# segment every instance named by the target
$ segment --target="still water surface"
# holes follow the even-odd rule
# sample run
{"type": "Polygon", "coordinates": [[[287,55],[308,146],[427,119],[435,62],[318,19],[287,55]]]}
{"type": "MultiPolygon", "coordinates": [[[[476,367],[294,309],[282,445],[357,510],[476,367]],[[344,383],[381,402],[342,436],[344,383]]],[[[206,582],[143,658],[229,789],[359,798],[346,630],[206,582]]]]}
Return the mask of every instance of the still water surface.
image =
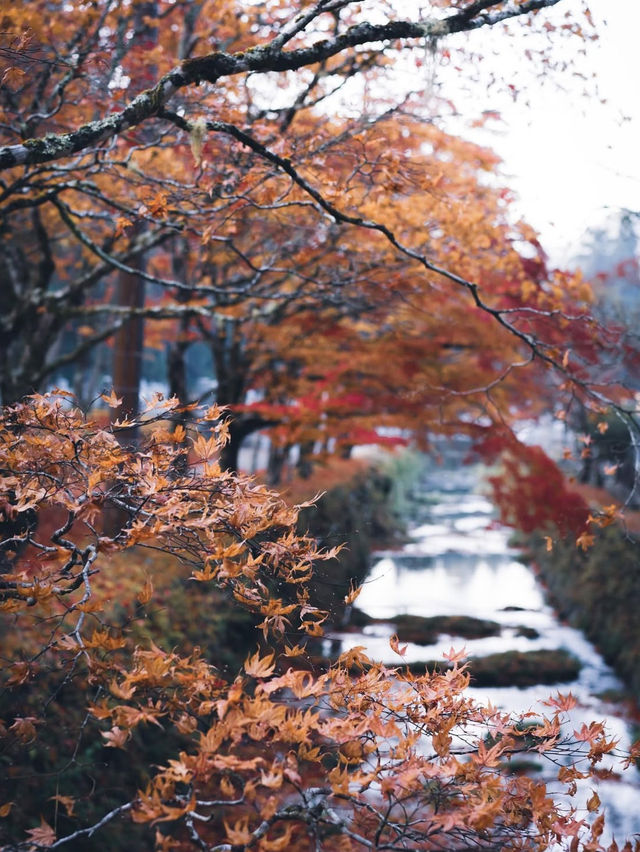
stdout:
{"type": "MultiPolygon", "coordinates": [[[[540,701],[552,694],[571,692],[578,700],[578,706],[568,714],[567,734],[592,721],[605,721],[607,728],[627,749],[631,742],[630,718],[624,704],[604,700],[603,693],[622,690],[623,685],[593,647],[580,632],[561,623],[545,601],[543,591],[531,569],[517,560],[517,552],[508,546],[509,531],[495,522],[492,504],[474,491],[474,475],[461,470],[428,476],[420,488],[410,542],[400,551],[380,553],[365,583],[356,605],[372,617],[391,620],[366,626],[361,633],[336,633],[330,638],[340,643],[342,651],[363,644],[369,656],[392,665],[440,658],[451,648],[465,648],[470,657],[512,650],[565,649],[582,661],[580,676],[571,683],[525,687],[470,688],[471,696],[507,711],[545,713],[540,701]],[[435,645],[408,644],[404,658],[400,658],[389,648],[389,637],[396,631],[391,621],[399,613],[421,616],[465,615],[494,620],[502,625],[501,635],[477,639],[441,635],[435,645]],[[516,635],[522,626],[537,630],[537,639],[516,635]]],[[[618,842],[640,831],[640,773],[634,769],[612,779],[586,782],[573,803],[580,808],[595,788],[604,804],[607,822],[606,842],[614,835],[618,842]]],[[[552,791],[556,767],[541,760],[539,774],[549,780],[552,791]]],[[[618,770],[620,766],[612,761],[603,765],[618,770]]],[[[577,819],[586,816],[586,810],[578,810],[577,819]]]]}

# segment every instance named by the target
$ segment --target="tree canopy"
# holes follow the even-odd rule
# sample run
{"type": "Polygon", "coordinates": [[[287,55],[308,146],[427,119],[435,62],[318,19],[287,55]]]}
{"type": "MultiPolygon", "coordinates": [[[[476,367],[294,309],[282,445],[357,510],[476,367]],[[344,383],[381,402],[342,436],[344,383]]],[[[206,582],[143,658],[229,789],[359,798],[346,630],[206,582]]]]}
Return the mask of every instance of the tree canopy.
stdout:
{"type": "Polygon", "coordinates": [[[602,432],[612,416],[634,435],[636,399],[625,384],[638,360],[635,343],[622,324],[593,314],[591,289],[580,273],[552,269],[532,228],[515,217],[493,153],[447,132],[437,113],[448,108],[423,71],[439,52],[455,55],[461,74],[474,72],[467,48],[488,27],[543,33],[546,64],[561,63],[561,40],[593,37],[589,11],[561,16],[564,0],[431,0],[430,4],[337,0],[63,2],[37,0],[2,9],[0,81],[0,392],[4,408],[0,424],[0,610],[4,613],[0,732],[9,787],[0,802],[7,849],[105,848],[132,848],[150,848],[242,852],[246,850],[483,849],[599,849],[604,824],[595,793],[584,816],[554,800],[541,782],[502,770],[525,747],[559,763],[558,781],[569,797],[617,747],[598,722],[575,733],[583,749],[568,763],[561,724],[574,699],[558,695],[532,724],[477,704],[465,692],[470,677],[462,656],[452,651],[448,665],[418,677],[402,668],[402,649],[394,636],[399,668],[384,667],[356,649],[329,663],[309,651],[327,619],[310,592],[314,564],[336,557],[296,530],[297,510],[236,469],[238,445],[253,430],[269,428],[274,447],[347,451],[352,445],[465,434],[487,459],[506,453],[496,497],[524,529],[555,519],[583,545],[615,512],[594,519],[581,501],[567,497],[559,470],[542,451],[521,445],[514,424],[547,411],[569,420],[576,409],[602,432]],[[253,648],[224,667],[204,643],[215,612],[235,605],[253,648]],[[144,346],[165,353],[168,391],[137,411],[144,346]],[[109,429],[51,383],[72,365],[85,409],[98,400],[114,412],[109,429]],[[196,343],[213,368],[206,391],[189,388],[187,359],[196,343]],[[115,349],[113,369],[101,365],[105,342],[115,349]],[[195,615],[189,591],[197,585],[201,610],[195,615]],[[203,635],[201,645],[187,637],[187,623],[203,635]],[[216,401],[199,408],[196,395],[216,401]]]}

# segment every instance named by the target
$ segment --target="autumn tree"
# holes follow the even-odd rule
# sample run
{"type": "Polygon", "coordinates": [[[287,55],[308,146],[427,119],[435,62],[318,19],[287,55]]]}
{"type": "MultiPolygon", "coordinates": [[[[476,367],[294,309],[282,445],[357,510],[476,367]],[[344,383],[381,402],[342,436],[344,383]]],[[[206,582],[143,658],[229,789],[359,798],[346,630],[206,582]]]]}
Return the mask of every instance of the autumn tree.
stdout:
{"type": "MultiPolygon", "coordinates": [[[[388,244],[378,259],[384,263],[398,250],[410,275],[449,269],[462,276],[458,286],[475,285],[459,261],[475,252],[477,240],[442,253],[437,244],[452,238],[451,221],[430,222],[430,245],[414,241],[404,225],[380,216],[404,153],[416,152],[416,142],[404,147],[392,122],[385,122],[396,156],[378,168],[367,147],[382,149],[380,116],[399,107],[416,108],[391,97],[379,98],[369,114],[348,123],[325,119],[341,88],[355,78],[368,87],[385,75],[393,58],[427,42],[432,46],[447,36],[533,15],[556,2],[535,0],[512,7],[502,2],[433,5],[431,18],[400,19],[392,9],[379,9],[380,23],[370,24],[365,11],[350,3],[319,2],[294,9],[258,5],[238,11],[233,3],[101,4],[83,7],[34,3],[6,14],[3,122],[11,143],[1,150],[0,164],[8,177],[2,195],[4,231],[12,248],[5,254],[2,362],[3,400],[9,402],[38,387],[60,368],[77,361],[136,317],[180,317],[192,326],[202,320],[214,353],[219,354],[221,338],[229,339],[229,315],[259,312],[264,317],[278,300],[290,303],[302,292],[304,306],[314,298],[335,302],[361,271],[349,269],[344,258],[364,238],[388,244]],[[168,295],[154,304],[113,302],[114,273],[157,284],[168,295]],[[326,247],[313,247],[316,235],[331,231],[326,247]],[[210,55],[201,47],[212,43],[223,49],[210,55]],[[327,178],[341,159],[333,184],[327,178]]],[[[437,192],[438,175],[414,168],[413,195],[437,192]]],[[[221,403],[236,403],[230,381],[221,375],[221,403]]],[[[179,384],[179,347],[171,350],[174,383],[179,384]]],[[[559,33],[579,31],[579,23],[561,26],[559,33]]],[[[408,166],[395,194],[407,187],[408,166]]]]}
{"type": "MultiPolygon", "coordinates": [[[[314,3],[150,2],[76,4],[38,1],[3,10],[2,132],[8,137],[0,152],[2,220],[0,374],[4,411],[0,433],[3,487],[0,598],[4,618],[2,735],[11,786],[0,804],[9,848],[84,848],[129,819],[161,849],[247,850],[308,849],[546,849],[556,841],[596,850],[604,827],[553,801],[542,783],[502,771],[524,742],[521,723],[474,703],[465,692],[469,674],[460,657],[421,677],[379,665],[356,651],[319,667],[306,644],[326,620],[306,590],[314,562],[327,556],[294,531],[296,516],[275,494],[219,466],[231,428],[217,406],[199,415],[158,397],[139,420],[120,412],[110,431],[97,427],[67,400],[56,395],[18,400],[138,317],[181,322],[171,358],[179,385],[182,347],[197,332],[230,367],[218,394],[245,418],[286,424],[286,441],[375,429],[380,424],[443,431],[474,427],[517,456],[511,422],[548,396],[560,414],[574,397],[598,410],[611,403],[632,425],[634,404],[614,370],[602,376],[602,356],[615,352],[620,338],[589,316],[589,292],[579,277],[546,269],[534,234],[508,219],[505,194],[486,185],[492,156],[444,135],[414,99],[387,95],[354,120],[331,115],[346,85],[380,86],[400,57],[422,58],[449,38],[518,20],[560,36],[583,38],[590,17],[553,24],[545,11],[563,0],[437,0],[426,13],[389,4],[323,0],[314,3]],[[143,617],[162,593],[165,569],[189,583],[214,585],[253,615],[261,637],[242,662],[226,670],[183,637],[154,635],[143,617]],[[150,284],[143,303],[112,298],[116,274],[150,284]],[[118,784],[105,791],[95,779],[110,754],[118,784]],[[269,395],[262,410],[242,408],[248,386],[269,395]],[[135,451],[117,436],[136,427],[146,439],[135,451]],[[101,528],[107,505],[125,518],[116,530],[101,528]],[[148,577],[133,569],[143,553],[148,577]]],[[[570,795],[616,746],[596,723],[577,732],[585,750],[557,776],[570,795]]],[[[527,732],[526,747],[554,759],[571,697],[558,697],[527,732]]]]}
{"type": "MultiPolygon", "coordinates": [[[[601,405],[588,364],[603,364],[603,331],[590,324],[588,288],[576,277],[547,271],[533,233],[510,222],[507,192],[487,185],[484,175],[496,165],[491,154],[447,136],[424,105],[423,87],[412,97],[391,95],[382,83],[395,59],[413,56],[419,70],[425,39],[432,50],[446,38],[519,18],[553,31],[542,10],[557,3],[534,1],[511,6],[502,2],[434,4],[429,18],[401,19],[391,8],[379,9],[374,24],[356,4],[323,2],[296,10],[260,4],[237,13],[234,4],[100,4],[86,8],[61,4],[51,16],[35,4],[6,14],[3,122],[14,142],[2,150],[5,251],[0,369],[3,401],[12,402],[74,363],[84,376],[96,346],[120,333],[119,351],[132,342],[132,316],[166,323],[148,327],[147,338],[168,347],[170,390],[185,398],[184,356],[192,340],[206,340],[214,366],[217,400],[236,412],[224,461],[233,468],[241,438],[261,426],[279,424],[276,440],[305,442],[335,436],[347,443],[375,437],[375,424],[408,427],[425,439],[430,431],[448,431],[502,419],[531,414],[540,403],[541,373],[551,369],[566,388],[601,405]],[[328,118],[343,88],[357,80],[380,91],[359,117],[328,118]],[[329,328],[351,351],[348,368],[331,346],[329,328]],[[262,406],[245,407],[248,389],[264,399],[262,406]],[[209,55],[202,45],[214,43],[222,49],[209,55]],[[156,287],[139,298],[142,281],[156,287]],[[123,286],[139,296],[114,295],[123,286]]],[[[558,26],[556,36],[585,37],[589,16],[558,26]]],[[[615,352],[618,339],[612,330],[606,348],[615,352]]]]}
{"type": "MultiPolygon", "coordinates": [[[[215,367],[218,402],[236,409],[224,461],[233,467],[241,438],[259,426],[285,420],[282,440],[307,439],[300,418],[314,429],[348,413],[340,400],[355,399],[348,384],[367,385],[365,413],[413,428],[419,421],[438,431],[464,427],[471,407],[476,422],[530,412],[534,394],[521,394],[518,406],[508,388],[540,385],[539,373],[549,368],[581,396],[595,384],[585,362],[602,363],[601,330],[589,325],[589,292],[579,278],[545,271],[534,234],[509,222],[508,193],[488,187],[481,174],[494,168],[493,156],[443,134],[423,105],[424,95],[393,97],[382,83],[395,59],[413,56],[419,69],[425,39],[432,49],[449,37],[519,18],[554,31],[542,14],[557,2],[534,0],[512,6],[503,2],[435,3],[429,17],[400,18],[391,7],[377,10],[374,23],[355,3],[321,2],[296,10],[264,4],[237,11],[234,4],[99,4],[85,8],[61,4],[51,16],[34,3],[5,15],[4,128],[14,141],[1,150],[0,165],[7,175],[2,197],[5,241],[1,360],[2,396],[6,403],[43,384],[63,366],[78,363],[83,371],[96,345],[118,333],[129,344],[132,317],[171,321],[148,334],[168,343],[171,391],[185,396],[184,355],[192,339],[206,340],[215,367]],[[307,372],[309,339],[292,359],[286,352],[321,313],[320,329],[335,328],[355,353],[347,372],[328,350],[326,370],[307,372]],[[380,92],[361,115],[349,119],[327,118],[343,87],[355,81],[380,92]],[[157,286],[143,301],[113,296],[116,285],[140,293],[141,280],[157,286]],[[265,397],[267,407],[244,409],[248,388],[265,397]],[[403,365],[390,376],[374,376],[378,363],[403,365]],[[419,411],[433,404],[436,416],[420,417],[419,411]],[[208,54],[202,45],[214,43],[222,50],[208,54]]],[[[591,18],[561,23],[555,35],[584,38],[591,18]]],[[[347,441],[373,434],[371,424],[358,415],[347,441]]],[[[328,338],[319,333],[313,343],[324,350],[328,338]]]]}
{"type": "MultiPolygon", "coordinates": [[[[373,662],[358,648],[317,669],[310,658],[306,639],[320,634],[326,615],[313,606],[306,587],[315,561],[331,557],[294,532],[296,512],[249,478],[223,471],[215,459],[228,430],[219,408],[201,412],[200,430],[191,434],[193,465],[178,472],[173,462],[182,440],[163,420],[179,403],[156,398],[142,416],[146,443],[136,451],[124,449],[114,434],[91,423],[67,399],[50,394],[5,410],[0,428],[4,484],[12,496],[1,505],[5,519],[35,512],[39,519],[3,542],[3,555],[12,565],[3,572],[0,599],[4,619],[0,731],[8,773],[1,807],[5,849],[93,848],[118,848],[118,828],[124,820],[155,837],[155,848],[192,850],[365,849],[543,849],[570,838],[573,849],[597,849],[604,826],[597,795],[589,800],[590,821],[553,799],[540,781],[504,772],[512,756],[526,748],[555,761],[568,747],[561,724],[574,699],[560,695],[548,703],[549,716],[526,724],[475,703],[464,693],[470,677],[460,655],[450,653],[448,667],[419,676],[373,662]],[[135,627],[163,591],[159,553],[192,583],[215,584],[258,617],[263,640],[236,670],[225,673],[198,648],[162,647],[135,627]],[[110,502],[128,515],[128,525],[112,536],[99,528],[104,505],[110,502]],[[152,742],[154,758],[137,790],[133,769],[152,742]],[[143,552],[156,554],[146,577],[132,574],[132,558],[143,552]],[[110,749],[130,757],[116,764],[118,784],[111,787],[110,749]],[[133,621],[121,605],[129,595],[138,599],[133,621]],[[64,696],[85,698],[77,716],[64,696]]],[[[559,762],[558,780],[570,796],[616,746],[599,723],[576,732],[580,748],[573,763],[559,762]]],[[[391,639],[401,663],[403,648],[391,639]]]]}

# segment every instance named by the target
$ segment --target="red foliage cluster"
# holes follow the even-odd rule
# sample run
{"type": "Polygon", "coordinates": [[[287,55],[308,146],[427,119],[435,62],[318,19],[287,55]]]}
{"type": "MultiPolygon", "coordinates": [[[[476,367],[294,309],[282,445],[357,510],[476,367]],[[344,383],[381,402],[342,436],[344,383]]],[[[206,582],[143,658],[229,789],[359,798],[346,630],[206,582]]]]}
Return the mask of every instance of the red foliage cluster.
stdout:
{"type": "Polygon", "coordinates": [[[589,507],[581,495],[569,487],[566,476],[540,446],[529,446],[520,442],[509,432],[496,430],[495,434],[476,444],[476,450],[486,459],[493,461],[500,454],[500,473],[489,478],[492,489],[492,498],[500,511],[502,522],[528,533],[555,528],[562,537],[570,534],[577,537],[585,531],[590,515],[589,507]]]}

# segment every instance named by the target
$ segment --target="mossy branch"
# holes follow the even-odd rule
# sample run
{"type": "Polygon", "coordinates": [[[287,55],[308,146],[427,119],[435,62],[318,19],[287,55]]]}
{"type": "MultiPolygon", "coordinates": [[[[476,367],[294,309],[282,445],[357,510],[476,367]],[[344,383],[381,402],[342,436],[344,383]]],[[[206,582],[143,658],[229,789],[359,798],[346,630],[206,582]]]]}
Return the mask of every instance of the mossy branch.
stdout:
{"type": "Polygon", "coordinates": [[[473,15],[466,9],[443,19],[431,18],[419,21],[391,21],[381,24],[360,23],[333,37],[293,50],[281,50],[277,36],[271,43],[233,54],[217,52],[184,61],[161,78],[157,85],[140,93],[121,111],[83,125],[69,133],[51,134],[0,148],[0,171],[19,166],[35,165],[64,159],[83,152],[90,153],[100,144],[150,119],[157,118],[162,109],[177,91],[204,82],[214,84],[221,78],[248,72],[259,73],[293,71],[318,63],[353,48],[378,45],[404,40],[411,41],[438,38],[452,34],[494,25],[510,18],[524,16],[537,10],[554,6],[563,0],[530,0],[506,8],[495,0],[479,0],[473,6],[473,15]]]}

